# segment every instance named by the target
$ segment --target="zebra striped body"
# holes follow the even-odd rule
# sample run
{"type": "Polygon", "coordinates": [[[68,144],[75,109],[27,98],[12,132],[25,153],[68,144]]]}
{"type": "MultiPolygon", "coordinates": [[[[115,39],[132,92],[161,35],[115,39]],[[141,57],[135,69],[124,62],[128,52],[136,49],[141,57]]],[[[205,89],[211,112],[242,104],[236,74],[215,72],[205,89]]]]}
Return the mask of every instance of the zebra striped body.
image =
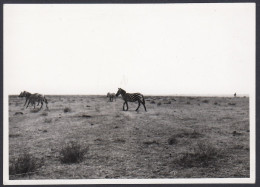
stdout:
{"type": "Polygon", "coordinates": [[[44,95],[36,93],[34,94],[33,94],[29,97],[29,101],[27,106],[26,108],[30,105],[28,104],[32,104],[34,107],[35,109],[35,105],[38,101],[38,103],[37,107],[41,102],[41,105],[40,110],[42,107],[44,102],[46,104],[46,108],[48,109],[48,105],[47,107],[48,102],[44,95]]]}
{"type": "Polygon", "coordinates": [[[20,97],[25,97],[26,99],[24,106],[26,105],[26,103],[28,104],[27,105],[26,109],[27,108],[30,104],[34,106],[35,109],[35,105],[38,101],[38,103],[37,107],[41,102],[41,105],[40,110],[42,107],[44,102],[45,104],[46,102],[46,107],[48,110],[48,105],[47,107],[48,102],[44,95],[38,94],[39,93],[31,94],[30,92],[24,91],[25,92],[21,92],[19,96],[20,97]],[[27,102],[27,100],[29,102],[27,103],[27,102]]]}
{"type": "Polygon", "coordinates": [[[128,103],[126,102],[136,102],[136,101],[138,102],[138,106],[136,110],[137,111],[139,109],[140,105],[141,102],[144,107],[144,108],[146,112],[145,101],[144,96],[142,94],[138,93],[126,93],[126,91],[120,88],[119,88],[117,93],[116,96],[122,95],[122,99],[124,100],[123,108],[123,112],[124,111],[127,111],[128,109],[128,103]],[[125,104],[127,108],[126,109],[126,110],[125,109],[125,104]]]}
{"type": "Polygon", "coordinates": [[[107,97],[109,97],[110,102],[113,102],[113,99],[117,100],[116,99],[116,95],[117,94],[108,92],[107,95],[107,97]]]}

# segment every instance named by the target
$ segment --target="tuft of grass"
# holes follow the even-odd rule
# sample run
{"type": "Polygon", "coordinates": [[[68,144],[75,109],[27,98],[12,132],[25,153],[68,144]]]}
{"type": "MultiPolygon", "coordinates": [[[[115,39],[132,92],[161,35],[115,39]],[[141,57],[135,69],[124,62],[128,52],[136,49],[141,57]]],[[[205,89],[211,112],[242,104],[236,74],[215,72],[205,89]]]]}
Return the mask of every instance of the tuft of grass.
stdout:
{"type": "Polygon", "coordinates": [[[175,136],[173,136],[168,139],[168,144],[171,145],[172,145],[177,143],[177,140],[175,136]]]}
{"type": "Polygon", "coordinates": [[[190,104],[189,100],[188,102],[187,100],[187,104],[190,104]]]}
{"type": "Polygon", "coordinates": [[[66,108],[65,107],[63,111],[65,112],[63,113],[71,112],[71,108],[67,107],[66,108]]]}
{"type": "Polygon", "coordinates": [[[204,100],[201,102],[205,103],[209,103],[209,101],[208,100],[204,100]]]}
{"type": "Polygon", "coordinates": [[[176,137],[181,138],[185,138],[183,137],[190,138],[198,138],[203,136],[203,135],[195,130],[192,131],[194,132],[190,132],[186,131],[176,134],[176,137]]]}
{"type": "Polygon", "coordinates": [[[48,113],[46,112],[44,112],[40,115],[44,116],[48,116],[48,113]]]}
{"type": "Polygon", "coordinates": [[[77,142],[72,141],[68,143],[60,150],[60,161],[63,163],[68,163],[66,164],[73,163],[78,163],[82,161],[86,152],[88,151],[88,148],[82,148],[80,144],[77,142]]]}
{"type": "Polygon", "coordinates": [[[223,155],[222,150],[220,150],[215,147],[211,144],[207,142],[199,142],[194,148],[193,152],[187,152],[183,154],[173,162],[181,166],[186,168],[197,167],[206,167],[210,165],[214,165],[218,160],[219,158],[223,157],[223,155]]]}
{"type": "Polygon", "coordinates": [[[15,138],[20,136],[20,134],[9,134],[9,138],[15,138]]]}
{"type": "Polygon", "coordinates": [[[52,119],[46,119],[45,118],[44,123],[51,123],[52,121],[52,119]]]}
{"type": "Polygon", "coordinates": [[[235,103],[228,103],[228,105],[232,105],[233,106],[237,104],[235,103]]]}
{"type": "Polygon", "coordinates": [[[155,104],[155,101],[153,100],[149,103],[154,104],[155,104]]]}
{"type": "Polygon", "coordinates": [[[161,104],[161,102],[159,102],[158,101],[157,106],[160,106],[161,104]]]}
{"type": "Polygon", "coordinates": [[[11,160],[10,159],[9,170],[9,174],[11,175],[22,174],[26,174],[35,171],[43,166],[44,162],[43,157],[42,159],[38,159],[33,156],[30,154],[26,152],[22,153],[24,154],[19,155],[19,157],[15,159],[11,160]]]}
{"type": "Polygon", "coordinates": [[[40,111],[42,109],[38,108],[36,108],[29,111],[32,113],[36,113],[40,111]]]}

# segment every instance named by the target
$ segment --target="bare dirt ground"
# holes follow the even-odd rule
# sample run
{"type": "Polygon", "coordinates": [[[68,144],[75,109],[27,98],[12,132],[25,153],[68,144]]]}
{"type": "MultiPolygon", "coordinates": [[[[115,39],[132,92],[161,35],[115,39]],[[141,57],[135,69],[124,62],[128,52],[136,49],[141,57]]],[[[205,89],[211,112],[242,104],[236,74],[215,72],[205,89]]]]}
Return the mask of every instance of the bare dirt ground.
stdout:
{"type": "Polygon", "coordinates": [[[33,110],[33,107],[23,108],[25,100],[16,96],[9,96],[9,158],[10,162],[26,151],[35,157],[44,160],[44,165],[31,175],[10,175],[10,179],[92,179],[115,178],[129,179],[148,178],[242,178],[249,177],[249,98],[198,97],[146,96],[147,113],[141,105],[136,113],[137,103],[129,103],[129,111],[122,111],[123,102],[120,97],[114,102],[108,102],[107,96],[47,96],[49,109],[47,111],[44,104],[43,110],[33,110]],[[87,151],[82,162],[73,164],[65,164],[60,161],[60,151],[63,146],[70,141],[77,141],[83,148],[88,147],[87,151]],[[65,108],[69,108],[68,112],[64,112],[65,108]]]}

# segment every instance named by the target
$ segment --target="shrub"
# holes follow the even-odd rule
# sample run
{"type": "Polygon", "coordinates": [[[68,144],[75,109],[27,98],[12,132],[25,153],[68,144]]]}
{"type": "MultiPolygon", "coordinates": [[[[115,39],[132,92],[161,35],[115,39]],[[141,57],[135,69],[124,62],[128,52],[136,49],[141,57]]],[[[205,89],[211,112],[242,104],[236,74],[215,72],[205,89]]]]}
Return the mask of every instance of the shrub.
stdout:
{"type": "Polygon", "coordinates": [[[154,102],[153,100],[149,103],[154,104],[155,104],[155,100],[154,102]]]}
{"type": "Polygon", "coordinates": [[[11,160],[10,159],[9,169],[9,173],[10,175],[23,174],[27,174],[27,173],[36,171],[38,169],[43,166],[44,162],[43,157],[42,159],[38,159],[32,156],[32,155],[28,153],[24,153],[20,155],[19,156],[19,157],[15,159],[11,160]]]}
{"type": "Polygon", "coordinates": [[[82,161],[84,157],[84,154],[87,152],[88,148],[81,148],[80,144],[76,142],[72,141],[68,143],[61,149],[60,154],[60,161],[63,163],[78,163],[82,161]]]}
{"type": "Polygon", "coordinates": [[[40,115],[44,116],[48,116],[48,113],[46,112],[44,112],[40,115]]]}
{"type": "Polygon", "coordinates": [[[222,151],[216,148],[212,145],[208,143],[203,142],[199,142],[194,149],[193,152],[189,152],[185,153],[175,161],[178,164],[184,167],[206,167],[209,165],[210,165],[214,164],[217,159],[217,158],[222,156],[222,151]]]}
{"type": "Polygon", "coordinates": [[[204,100],[201,102],[205,103],[209,103],[209,101],[208,100],[204,100]]]}
{"type": "Polygon", "coordinates": [[[160,106],[161,104],[161,102],[159,102],[158,101],[157,106],[160,106]]]}
{"type": "Polygon", "coordinates": [[[69,107],[65,107],[67,108],[64,108],[64,112],[67,113],[67,112],[71,112],[71,109],[69,107]]]}
{"type": "Polygon", "coordinates": [[[178,143],[177,142],[177,141],[176,137],[173,136],[168,139],[168,144],[171,145],[178,143]]]}
{"type": "Polygon", "coordinates": [[[51,123],[52,121],[52,119],[45,119],[44,122],[47,123],[51,123]]]}

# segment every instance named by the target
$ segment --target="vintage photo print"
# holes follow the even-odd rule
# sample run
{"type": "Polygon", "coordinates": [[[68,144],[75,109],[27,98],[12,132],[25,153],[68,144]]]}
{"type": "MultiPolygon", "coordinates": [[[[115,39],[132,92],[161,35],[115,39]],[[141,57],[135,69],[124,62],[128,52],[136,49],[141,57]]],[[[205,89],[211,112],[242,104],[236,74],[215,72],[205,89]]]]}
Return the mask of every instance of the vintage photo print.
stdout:
{"type": "Polygon", "coordinates": [[[5,185],[58,184],[186,184],[211,183],[255,183],[255,45],[256,3],[210,3],[194,4],[164,3],[160,4],[3,4],[4,72],[4,140],[3,181],[5,185]]]}

